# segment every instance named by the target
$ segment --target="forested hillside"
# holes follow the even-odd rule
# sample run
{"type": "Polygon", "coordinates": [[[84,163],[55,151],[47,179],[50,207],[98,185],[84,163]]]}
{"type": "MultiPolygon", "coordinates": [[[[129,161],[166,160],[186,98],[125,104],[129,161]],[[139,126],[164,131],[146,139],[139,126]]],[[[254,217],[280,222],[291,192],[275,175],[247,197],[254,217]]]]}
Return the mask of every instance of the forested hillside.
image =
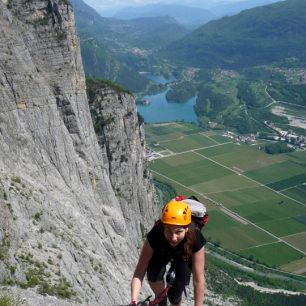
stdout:
{"type": "Polygon", "coordinates": [[[153,50],[156,50],[169,43],[183,37],[188,31],[174,19],[169,17],[141,18],[130,20],[122,20],[111,18],[105,18],[101,16],[93,9],[87,5],[81,0],[72,0],[72,3],[76,17],[77,30],[79,34],[83,61],[86,75],[112,80],[128,88],[135,93],[145,89],[148,86],[149,82],[146,78],[138,73],[140,71],[151,65],[149,57],[153,50]]]}
{"type": "Polygon", "coordinates": [[[286,58],[300,62],[304,62],[306,53],[305,47],[306,41],[306,2],[303,0],[288,0],[273,4],[244,11],[232,17],[225,17],[219,20],[209,22],[181,40],[169,45],[160,55],[182,64],[200,67],[213,68],[217,67],[228,68],[237,68],[262,64],[269,64],[272,62],[284,62],[286,58]]]}
{"type": "Polygon", "coordinates": [[[204,24],[210,20],[214,19],[215,15],[208,10],[202,8],[185,6],[181,4],[167,4],[158,3],[137,7],[129,7],[125,8],[118,12],[114,16],[115,18],[124,19],[133,19],[137,18],[150,17],[169,16],[176,19],[178,23],[188,26],[192,26],[204,24]]]}

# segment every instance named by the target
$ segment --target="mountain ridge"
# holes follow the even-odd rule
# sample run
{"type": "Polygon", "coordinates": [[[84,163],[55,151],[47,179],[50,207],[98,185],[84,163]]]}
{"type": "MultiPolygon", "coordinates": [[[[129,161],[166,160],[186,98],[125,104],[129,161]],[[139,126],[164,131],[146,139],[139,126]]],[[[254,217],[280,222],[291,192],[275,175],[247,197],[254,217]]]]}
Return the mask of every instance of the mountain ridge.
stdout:
{"type": "Polygon", "coordinates": [[[186,6],[182,5],[168,4],[149,4],[149,5],[138,7],[127,7],[113,15],[114,18],[125,19],[131,19],[148,17],[152,17],[169,16],[176,19],[178,23],[191,27],[194,27],[198,25],[203,24],[207,22],[212,19],[216,16],[206,9],[186,6]]]}
{"type": "Polygon", "coordinates": [[[299,14],[305,10],[305,2],[298,0],[288,0],[286,1],[272,4],[247,10],[242,12],[237,15],[229,17],[225,17],[219,20],[209,22],[181,40],[175,42],[167,47],[161,54],[169,58],[175,59],[180,63],[185,62],[189,65],[211,68],[209,67],[237,68],[250,65],[251,66],[279,61],[287,57],[296,57],[303,61],[305,53],[303,46],[305,42],[303,27],[306,18],[305,14],[299,14]]]}
{"type": "Polygon", "coordinates": [[[176,39],[176,37],[181,37],[189,32],[174,19],[169,17],[141,18],[130,20],[119,20],[112,18],[105,18],[101,16],[81,0],[72,0],[72,4],[76,15],[76,21],[79,34],[85,71],[88,76],[112,80],[128,88],[135,93],[143,90],[150,85],[150,81],[144,76],[137,73],[145,68],[155,59],[148,59],[153,49],[158,49],[162,46],[176,39]]]}

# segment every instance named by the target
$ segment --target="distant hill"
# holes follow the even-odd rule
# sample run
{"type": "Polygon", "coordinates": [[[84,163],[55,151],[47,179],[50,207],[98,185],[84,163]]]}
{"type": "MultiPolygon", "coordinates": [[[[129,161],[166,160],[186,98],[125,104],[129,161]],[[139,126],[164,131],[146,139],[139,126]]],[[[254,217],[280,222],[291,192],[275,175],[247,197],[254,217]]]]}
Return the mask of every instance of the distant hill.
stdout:
{"type": "Polygon", "coordinates": [[[81,0],[71,0],[76,18],[77,29],[79,33],[82,58],[83,63],[86,76],[93,77],[97,77],[103,79],[111,80],[129,89],[134,92],[138,92],[144,89],[150,83],[147,79],[118,59],[116,55],[113,51],[114,45],[117,46],[114,42],[111,43],[109,37],[114,41],[116,39],[110,34],[108,23],[109,25],[109,20],[100,16],[96,11],[81,0]]]}
{"type": "Polygon", "coordinates": [[[164,16],[147,18],[139,18],[131,20],[121,20],[113,18],[106,18],[101,16],[93,9],[87,5],[81,0],[72,0],[73,7],[76,17],[77,28],[80,33],[85,33],[93,37],[102,41],[106,41],[109,47],[120,46],[126,44],[130,47],[147,48],[145,47],[151,48],[152,46],[161,47],[169,43],[182,37],[189,32],[186,28],[179,24],[175,19],[168,16],[164,16]]]}
{"type": "Polygon", "coordinates": [[[193,32],[181,40],[173,43],[167,47],[161,55],[182,64],[187,65],[201,67],[213,67],[236,68],[261,64],[269,64],[273,62],[279,62],[289,58],[295,58],[300,61],[305,61],[306,49],[305,50],[306,40],[306,1],[302,0],[289,0],[277,3],[244,11],[232,17],[225,17],[216,21],[212,21],[193,32]]]}
{"type": "Polygon", "coordinates": [[[213,2],[210,0],[197,0],[189,2],[189,5],[203,8],[208,10],[218,17],[237,14],[243,10],[252,8],[269,4],[281,1],[284,1],[282,0],[242,0],[238,2],[226,2],[222,1],[218,2],[213,2]]]}
{"type": "Polygon", "coordinates": [[[89,77],[95,77],[99,78],[113,81],[127,88],[133,92],[137,92],[141,91],[148,86],[149,82],[147,79],[134,70],[118,60],[108,48],[102,43],[98,41],[93,38],[86,38],[81,35],[81,39],[80,43],[81,47],[82,59],[86,76],[89,77]]]}
{"type": "Polygon", "coordinates": [[[167,4],[158,4],[153,4],[137,7],[128,7],[123,9],[116,13],[113,17],[121,19],[131,19],[149,17],[155,17],[168,16],[176,19],[179,23],[189,27],[193,27],[201,25],[206,23],[211,20],[216,16],[206,9],[186,6],[174,4],[173,5],[167,4]]]}
{"type": "Polygon", "coordinates": [[[149,60],[148,58],[152,50],[156,50],[176,40],[181,38],[190,31],[189,31],[177,22],[174,18],[168,17],[141,18],[130,20],[121,20],[113,18],[106,18],[99,15],[96,11],[81,0],[71,0],[76,18],[76,23],[80,38],[80,42],[85,72],[88,75],[109,79],[116,82],[134,92],[142,91],[150,82],[143,76],[138,74],[138,71],[145,69],[149,60]]]}
{"type": "MultiPolygon", "coordinates": [[[[182,6],[190,8],[194,8],[207,10],[218,18],[229,15],[233,15],[238,13],[243,10],[276,2],[285,0],[241,0],[237,2],[231,2],[225,1],[220,0],[217,2],[210,0],[180,0],[175,4],[182,6]]],[[[137,16],[135,15],[128,17],[124,17],[124,10],[126,10],[126,16],[128,16],[131,7],[129,7],[127,3],[125,8],[121,4],[120,8],[114,4],[111,9],[105,10],[106,9],[97,11],[103,16],[106,17],[113,17],[117,16],[123,19],[128,18],[133,18],[137,16]]],[[[137,5],[137,10],[141,13],[145,13],[147,5],[141,7],[137,5]]],[[[137,17],[144,16],[138,14],[137,17]]],[[[172,16],[171,13],[167,15],[172,16]]],[[[133,7],[133,12],[135,7],[133,7]]]]}
{"type": "Polygon", "coordinates": [[[112,19],[109,29],[111,34],[115,35],[116,40],[126,44],[131,47],[134,47],[150,49],[157,49],[183,37],[186,34],[190,32],[184,27],[177,22],[174,18],[167,16],[159,16],[161,17],[140,18],[129,20],[122,20],[112,19]]]}

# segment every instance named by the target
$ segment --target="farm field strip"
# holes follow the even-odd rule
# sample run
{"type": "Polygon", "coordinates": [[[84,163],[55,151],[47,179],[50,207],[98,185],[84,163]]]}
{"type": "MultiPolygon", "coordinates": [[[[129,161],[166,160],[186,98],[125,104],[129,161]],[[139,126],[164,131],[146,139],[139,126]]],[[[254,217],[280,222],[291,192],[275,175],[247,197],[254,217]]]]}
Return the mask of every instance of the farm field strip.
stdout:
{"type": "Polygon", "coordinates": [[[192,135],[182,135],[178,138],[174,140],[163,142],[159,144],[161,145],[168,149],[177,153],[184,151],[187,149],[194,149],[210,147],[211,146],[216,145],[216,141],[199,133],[192,135]]]}
{"type": "MultiPolygon", "coordinates": [[[[238,175],[245,177],[245,178],[250,180],[259,185],[261,185],[261,183],[235,170],[220,163],[199,153],[194,150],[190,150],[193,152],[202,156],[206,159],[224,168],[233,172],[238,175]]],[[[289,199],[297,203],[306,207],[306,204],[303,203],[287,195],[283,194],[279,191],[275,190],[271,188],[266,185],[264,185],[265,187],[266,188],[289,199]]]]}
{"type": "MultiPolygon", "coordinates": [[[[277,242],[282,242],[281,239],[277,239],[277,241],[274,241],[261,244],[256,245],[255,248],[263,247],[266,246],[275,244],[277,242]]],[[[246,250],[250,249],[250,247],[247,247],[245,248],[238,249],[236,250],[237,252],[246,250]]]]}
{"type": "Polygon", "coordinates": [[[207,138],[208,138],[217,144],[221,144],[218,142],[214,139],[204,134],[206,133],[202,132],[198,133],[207,138]]]}
{"type": "Polygon", "coordinates": [[[218,206],[222,209],[228,211],[228,213],[232,215],[236,215],[243,220],[248,223],[269,235],[275,239],[279,242],[281,242],[285,244],[299,252],[306,256],[306,252],[298,248],[286,241],[261,227],[254,223],[246,219],[234,212],[229,209],[222,204],[208,197],[204,194],[177,181],[165,175],[154,170],[150,170],[154,173],[156,173],[170,181],[172,181],[179,185],[183,186],[185,188],[190,190],[195,193],[201,194],[201,196],[209,201],[210,201],[218,206]]]}
{"type": "Polygon", "coordinates": [[[256,259],[259,258],[270,265],[282,266],[287,263],[304,258],[301,251],[292,248],[287,244],[281,241],[279,241],[274,243],[263,246],[257,247],[253,247],[240,251],[239,254],[247,257],[251,256],[256,259]]]}
{"type": "MultiPolygon", "coordinates": [[[[306,273],[306,258],[302,258],[302,259],[291,262],[288,264],[284,264],[286,265],[281,266],[281,269],[290,273],[291,274],[296,273],[294,274],[298,274],[302,276],[301,274],[306,273]]],[[[306,279],[306,276],[304,276],[305,277],[306,279]]]]}
{"type": "MultiPolygon", "coordinates": [[[[245,187],[237,188],[233,189],[221,190],[214,192],[210,192],[204,193],[207,195],[211,195],[221,193],[227,192],[240,191],[244,189],[249,189],[250,187],[251,186],[247,186],[245,187]]],[[[264,187],[266,186],[262,184],[260,185],[256,185],[256,187],[264,187]]]]}
{"type": "Polygon", "coordinates": [[[284,191],[281,192],[284,194],[286,194],[293,197],[298,200],[303,201],[305,200],[306,196],[306,190],[301,189],[301,185],[297,187],[290,188],[284,191]]]}
{"type": "Polygon", "coordinates": [[[281,190],[278,191],[280,192],[284,192],[290,189],[296,188],[302,191],[304,191],[299,188],[301,185],[305,185],[303,184],[296,184],[298,185],[287,187],[289,188],[285,188],[281,190]]]}
{"type": "Polygon", "coordinates": [[[301,184],[293,186],[286,188],[285,188],[281,190],[279,190],[280,193],[287,192],[285,191],[295,188],[299,189],[298,188],[300,185],[301,184]]]}
{"type": "Polygon", "coordinates": [[[165,144],[163,143],[171,142],[176,140],[180,140],[184,139],[184,138],[192,135],[196,135],[198,134],[202,135],[202,133],[200,132],[196,132],[198,133],[195,133],[187,135],[182,135],[176,138],[166,140],[162,140],[158,142],[161,144],[165,144]]]}
{"type": "Polygon", "coordinates": [[[246,172],[246,175],[256,180],[258,180],[270,187],[276,190],[284,189],[285,188],[294,185],[298,183],[300,184],[306,182],[306,175],[305,162],[302,164],[288,159],[281,162],[251,170],[246,172]]]}
{"type": "Polygon", "coordinates": [[[236,214],[231,213],[230,211],[222,208],[220,210],[234,219],[241,223],[245,225],[249,223],[247,221],[236,214]]]}
{"type": "MultiPolygon", "coordinates": [[[[215,147],[222,146],[228,144],[232,143],[231,142],[227,142],[225,143],[221,143],[214,145],[203,147],[195,149],[192,149],[181,152],[173,152],[171,150],[167,149],[165,150],[169,150],[167,151],[172,152],[171,155],[169,155],[166,157],[173,156],[193,152],[202,156],[202,157],[204,156],[194,151],[198,150],[202,150],[202,149],[215,147]]],[[[165,157],[163,156],[159,156],[159,157],[154,158],[156,159],[160,159],[165,157]]]]}

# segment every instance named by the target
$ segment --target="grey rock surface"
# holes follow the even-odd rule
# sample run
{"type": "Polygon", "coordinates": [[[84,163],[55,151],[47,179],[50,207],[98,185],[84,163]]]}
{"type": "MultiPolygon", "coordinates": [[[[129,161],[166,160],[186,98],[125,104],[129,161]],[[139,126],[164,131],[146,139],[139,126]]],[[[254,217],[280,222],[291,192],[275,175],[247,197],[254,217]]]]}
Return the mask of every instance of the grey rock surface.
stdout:
{"type": "Polygon", "coordinates": [[[114,305],[129,301],[129,283],[144,233],[156,216],[150,175],[146,174],[146,167],[143,156],[143,132],[136,119],[134,99],[127,95],[119,95],[104,88],[107,98],[100,107],[107,117],[111,113],[115,120],[104,131],[104,144],[101,149],[94,131],[87,99],[85,81],[78,40],[75,30],[73,13],[67,0],[0,0],[0,283],[13,293],[25,299],[25,305],[114,305]]]}
{"type": "MultiPolygon", "coordinates": [[[[100,128],[97,132],[99,143],[103,151],[104,164],[106,165],[113,189],[114,189],[123,211],[123,217],[127,220],[128,230],[131,235],[134,235],[133,240],[137,241],[137,237],[144,236],[145,234],[154,223],[157,214],[156,207],[151,205],[148,211],[148,205],[145,203],[150,199],[154,198],[152,191],[152,177],[148,170],[144,153],[145,139],[143,125],[139,122],[134,97],[127,93],[106,85],[103,85],[93,88],[90,94],[90,106],[93,120],[95,126],[100,124],[100,128]],[[141,220],[135,215],[135,206],[141,215],[141,220]]],[[[117,228],[120,232],[124,229],[117,228]]]]}

